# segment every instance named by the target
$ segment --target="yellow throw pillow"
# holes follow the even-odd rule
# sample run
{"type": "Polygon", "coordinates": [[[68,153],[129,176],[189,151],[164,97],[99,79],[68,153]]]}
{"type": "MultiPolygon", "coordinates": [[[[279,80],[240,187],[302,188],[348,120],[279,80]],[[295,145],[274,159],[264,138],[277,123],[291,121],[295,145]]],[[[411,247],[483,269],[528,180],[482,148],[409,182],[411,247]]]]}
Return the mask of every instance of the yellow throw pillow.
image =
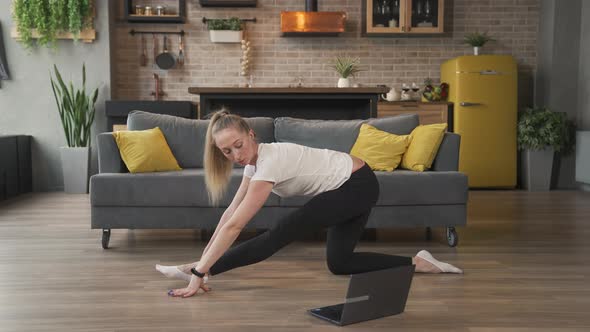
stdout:
{"type": "Polygon", "coordinates": [[[411,137],[411,141],[406,152],[402,158],[401,167],[407,169],[421,172],[431,168],[432,165],[444,136],[447,126],[444,122],[439,124],[421,125],[415,128],[410,135],[411,137]]]}
{"type": "Polygon", "coordinates": [[[170,149],[162,132],[158,126],[152,129],[139,131],[122,131],[112,132],[120,152],[121,157],[130,172],[134,173],[151,172],[181,170],[181,169],[170,149]]]}
{"type": "Polygon", "coordinates": [[[383,171],[393,171],[399,164],[403,155],[407,148],[409,143],[409,135],[405,135],[401,136],[382,131],[368,124],[362,124],[359,134],[356,141],[351,150],[350,154],[364,160],[370,166],[372,170],[383,171]]]}

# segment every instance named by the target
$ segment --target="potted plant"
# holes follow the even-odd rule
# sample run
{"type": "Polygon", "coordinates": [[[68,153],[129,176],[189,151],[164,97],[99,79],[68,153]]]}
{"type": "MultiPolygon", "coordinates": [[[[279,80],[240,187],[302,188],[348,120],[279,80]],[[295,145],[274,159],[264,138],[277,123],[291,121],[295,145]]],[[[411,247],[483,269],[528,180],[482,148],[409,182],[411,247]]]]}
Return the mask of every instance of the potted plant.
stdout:
{"type": "Polygon", "coordinates": [[[337,86],[340,88],[346,88],[351,86],[349,77],[354,77],[354,75],[362,70],[359,66],[360,60],[359,58],[341,57],[336,57],[333,64],[330,65],[330,68],[334,69],[338,73],[340,77],[337,86]]]}
{"type": "Polygon", "coordinates": [[[82,76],[82,89],[74,88],[72,81],[66,86],[56,65],[54,65],[55,79],[51,76],[51,85],[55,98],[68,146],[60,148],[60,151],[64,181],[64,189],[66,193],[88,193],[88,175],[90,152],[90,140],[91,126],[94,120],[95,112],[95,105],[98,95],[98,89],[97,87],[91,95],[86,95],[86,78],[85,65],[83,65],[82,76]]]}
{"type": "Polygon", "coordinates": [[[474,53],[474,55],[479,55],[479,48],[484,46],[487,42],[491,41],[495,41],[495,39],[494,39],[489,36],[485,32],[482,34],[478,32],[476,32],[465,35],[464,39],[464,43],[465,43],[473,47],[474,53]]]}
{"type": "Polygon", "coordinates": [[[210,37],[211,42],[218,43],[240,43],[243,38],[243,32],[242,23],[240,19],[236,17],[234,17],[227,19],[211,19],[207,20],[207,27],[209,31],[210,37]]]}
{"type": "Polygon", "coordinates": [[[566,114],[561,112],[553,112],[546,108],[542,107],[540,108],[527,108],[524,112],[520,112],[518,117],[517,132],[517,141],[519,150],[524,151],[523,160],[523,167],[526,171],[524,182],[529,191],[546,191],[550,189],[554,155],[557,151],[562,155],[566,155],[572,152],[575,144],[575,124],[567,118],[566,114]]]}
{"type": "Polygon", "coordinates": [[[14,0],[13,5],[13,17],[16,24],[16,30],[18,34],[18,40],[28,49],[32,48],[34,39],[37,39],[37,45],[53,48],[57,46],[56,40],[70,34],[74,41],[78,39],[82,30],[89,27],[91,22],[92,10],[91,3],[87,0],[38,0],[34,1],[24,0],[14,0]]]}

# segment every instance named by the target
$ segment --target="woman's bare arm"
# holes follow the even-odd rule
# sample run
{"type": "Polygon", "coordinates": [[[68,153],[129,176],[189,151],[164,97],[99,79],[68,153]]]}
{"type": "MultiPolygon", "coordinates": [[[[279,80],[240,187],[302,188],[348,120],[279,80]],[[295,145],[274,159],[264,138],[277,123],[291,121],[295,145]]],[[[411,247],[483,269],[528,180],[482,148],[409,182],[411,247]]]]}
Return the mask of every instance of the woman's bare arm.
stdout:
{"type": "Polygon", "coordinates": [[[231,246],[242,230],[260,209],[266,201],[270,193],[273,186],[273,182],[261,181],[254,181],[249,183],[247,191],[245,196],[233,214],[219,230],[217,237],[211,241],[211,245],[208,251],[203,254],[196,268],[199,272],[208,272],[210,268],[225,252],[231,246]]]}
{"type": "Polygon", "coordinates": [[[244,198],[248,189],[250,181],[250,177],[243,176],[242,181],[230,205],[224,212],[212,236],[203,252],[203,255],[208,251],[211,245],[214,241],[219,231],[225,223],[229,220],[244,198]]]}

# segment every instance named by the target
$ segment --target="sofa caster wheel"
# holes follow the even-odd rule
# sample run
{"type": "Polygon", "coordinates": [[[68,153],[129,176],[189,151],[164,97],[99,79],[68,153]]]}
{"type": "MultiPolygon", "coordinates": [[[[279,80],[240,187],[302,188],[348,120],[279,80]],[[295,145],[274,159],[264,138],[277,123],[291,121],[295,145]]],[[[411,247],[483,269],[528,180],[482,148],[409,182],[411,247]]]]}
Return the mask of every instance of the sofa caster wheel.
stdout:
{"type": "Polygon", "coordinates": [[[102,240],[102,245],[103,249],[108,249],[108,246],[110,238],[111,230],[109,229],[103,229],[102,240]]]}
{"type": "Polygon", "coordinates": [[[432,238],[432,234],[431,227],[426,227],[426,229],[425,236],[427,241],[430,241],[432,238]]]}
{"type": "Polygon", "coordinates": [[[451,247],[455,247],[458,243],[458,235],[454,227],[447,227],[447,237],[448,245],[451,247]]]}

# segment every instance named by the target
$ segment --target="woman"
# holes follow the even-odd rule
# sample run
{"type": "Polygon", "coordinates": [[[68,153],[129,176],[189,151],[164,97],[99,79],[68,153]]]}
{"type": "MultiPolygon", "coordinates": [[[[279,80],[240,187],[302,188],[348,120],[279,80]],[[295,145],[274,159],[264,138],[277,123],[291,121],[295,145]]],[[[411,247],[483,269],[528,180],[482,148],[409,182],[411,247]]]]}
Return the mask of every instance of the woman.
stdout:
{"type": "Polygon", "coordinates": [[[235,162],[245,166],[241,185],[222,217],[199,262],[180,266],[156,266],[157,270],[169,277],[176,277],[189,281],[188,287],[168,291],[169,296],[192,297],[199,289],[210,290],[205,284],[206,274],[213,276],[235,268],[259,262],[271,256],[281,248],[305,234],[327,227],[327,264],[330,271],[337,275],[355,274],[394,267],[414,264],[416,272],[433,273],[449,272],[462,273],[460,269],[449,264],[437,261],[426,251],[421,251],[414,258],[366,252],[353,252],[368,220],[369,215],[379,196],[379,186],[375,174],[363,160],[345,153],[326,149],[317,149],[291,143],[256,143],[254,132],[242,117],[223,111],[213,113],[207,130],[204,164],[207,188],[212,202],[215,206],[224,194],[235,162]],[[241,231],[264,204],[271,191],[282,197],[300,195],[313,196],[304,206],[278,221],[271,229],[249,240],[230,248],[241,231]]]}

